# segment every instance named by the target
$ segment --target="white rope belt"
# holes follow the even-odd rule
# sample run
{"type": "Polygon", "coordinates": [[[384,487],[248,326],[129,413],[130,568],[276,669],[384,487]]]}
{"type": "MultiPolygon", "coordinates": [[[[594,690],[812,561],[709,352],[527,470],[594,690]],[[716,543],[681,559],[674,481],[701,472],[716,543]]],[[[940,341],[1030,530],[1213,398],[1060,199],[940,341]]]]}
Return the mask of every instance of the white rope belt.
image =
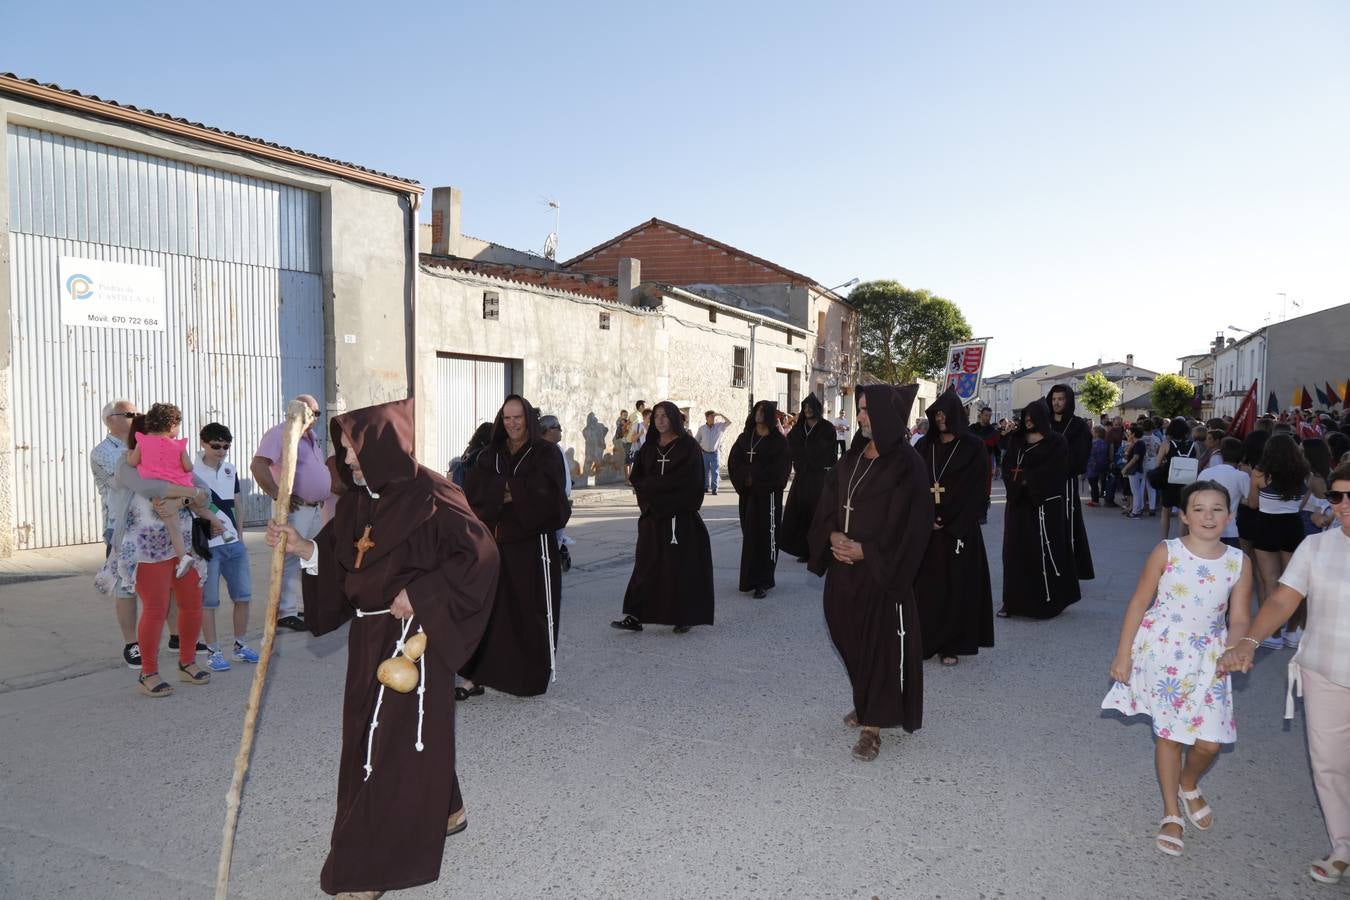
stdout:
{"type": "Polygon", "coordinates": [[[1291,659],[1287,668],[1286,701],[1284,719],[1289,720],[1294,717],[1295,705],[1295,692],[1299,698],[1303,696],[1303,683],[1301,669],[1298,663],[1291,659]]]}
{"type": "Polygon", "coordinates": [[[1045,508],[1043,504],[1038,509],[1038,519],[1040,535],[1042,546],[1042,565],[1043,577],[1046,593],[1045,603],[1051,602],[1051,595],[1048,580],[1048,573],[1046,567],[1046,558],[1048,557],[1057,577],[1061,575],[1054,560],[1045,522],[1045,508]]]}
{"type": "Polygon", "coordinates": [[[554,641],[554,621],[552,607],[551,566],[547,535],[540,534],[541,556],[545,594],[547,633],[547,638],[549,650],[550,672],[550,681],[556,684],[556,651],[554,641]]]}
{"type": "Polygon", "coordinates": [[[897,634],[900,639],[900,687],[902,694],[904,690],[904,673],[905,638],[906,634],[904,624],[903,609],[901,605],[897,603],[896,608],[898,619],[898,627],[897,634]]]}
{"type": "Polygon", "coordinates": [[[775,497],[773,493],[769,493],[769,520],[770,530],[769,555],[771,560],[776,562],[777,553],[775,520],[776,506],[775,497]]]}
{"type": "MultiPolygon", "coordinates": [[[[418,697],[418,715],[417,738],[414,746],[418,753],[424,750],[423,734],[426,652],[423,652],[418,661],[419,672],[418,697]]],[[[368,733],[366,762],[363,767],[365,774],[363,781],[368,781],[373,773],[372,757],[374,733],[379,724],[379,714],[386,687],[382,682],[377,695],[377,701],[368,733]]],[[[403,650],[412,622],[412,617],[403,621],[401,636],[396,641],[391,658],[397,657],[403,650]]],[[[357,617],[365,617],[391,613],[391,609],[368,612],[357,610],[357,617]]],[[[418,632],[423,630],[419,625],[418,632]]]]}
{"type": "Polygon", "coordinates": [[[383,610],[369,611],[356,609],[355,614],[358,618],[370,617],[373,616],[391,614],[392,612],[391,608],[381,609],[383,610]]]}
{"type": "Polygon", "coordinates": [[[678,542],[676,538],[676,524],[677,520],[676,516],[672,516],[671,521],[671,536],[670,545],[678,545],[678,542]]]}

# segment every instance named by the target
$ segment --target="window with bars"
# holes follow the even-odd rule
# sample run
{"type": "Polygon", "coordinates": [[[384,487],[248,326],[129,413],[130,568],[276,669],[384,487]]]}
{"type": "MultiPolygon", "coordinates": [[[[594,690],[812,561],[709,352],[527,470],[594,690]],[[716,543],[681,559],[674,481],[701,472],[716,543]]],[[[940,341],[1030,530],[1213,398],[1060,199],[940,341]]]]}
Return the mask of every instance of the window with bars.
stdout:
{"type": "Polygon", "coordinates": [[[500,299],[497,291],[486,291],[483,293],[482,310],[482,315],[485,320],[499,320],[500,299]]]}
{"type": "Polygon", "coordinates": [[[733,361],[732,386],[736,388],[744,388],[746,384],[746,374],[748,353],[747,348],[738,346],[733,348],[733,361]]]}
{"type": "Polygon", "coordinates": [[[611,330],[611,314],[607,312],[599,312],[599,326],[600,330],[611,330]]]}

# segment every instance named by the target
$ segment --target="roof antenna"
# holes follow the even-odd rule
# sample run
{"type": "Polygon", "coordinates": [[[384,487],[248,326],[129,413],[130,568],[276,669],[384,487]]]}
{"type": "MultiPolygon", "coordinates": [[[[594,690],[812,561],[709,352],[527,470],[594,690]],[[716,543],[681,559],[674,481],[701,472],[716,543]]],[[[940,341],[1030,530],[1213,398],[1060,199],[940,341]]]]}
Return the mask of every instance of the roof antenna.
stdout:
{"type": "Polygon", "coordinates": [[[547,206],[555,211],[555,228],[545,239],[543,254],[545,258],[552,261],[556,261],[560,226],[560,202],[555,199],[547,199],[547,206]]]}

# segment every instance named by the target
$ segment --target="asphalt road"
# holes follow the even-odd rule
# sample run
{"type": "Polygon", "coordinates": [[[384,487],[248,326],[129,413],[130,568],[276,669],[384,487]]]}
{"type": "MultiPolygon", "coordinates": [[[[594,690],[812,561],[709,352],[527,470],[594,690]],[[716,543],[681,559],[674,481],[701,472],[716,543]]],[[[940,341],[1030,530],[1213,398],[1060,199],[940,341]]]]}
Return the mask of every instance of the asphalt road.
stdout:
{"type": "MultiPolygon", "coordinates": [[[[779,561],[778,588],[759,602],[735,591],[739,543],[733,494],[727,491],[705,507],[717,568],[717,624],[680,637],[659,626],[637,635],[612,630],[629,572],[636,510],[626,503],[579,510],[572,523],[576,568],[565,577],[558,681],[544,698],[479,697],[458,708],[458,756],[471,827],[448,841],[440,881],[399,897],[1345,897],[1346,887],[1318,887],[1305,874],[1327,845],[1310,778],[1301,718],[1282,722],[1285,651],[1262,651],[1252,676],[1236,678],[1239,742],[1202,784],[1217,816],[1211,832],[1187,830],[1184,858],[1165,858],[1151,846],[1161,812],[1148,725],[1099,712],[1123,607],[1158,528],[1156,520],[1126,521],[1109,510],[1086,510],[1099,578],[1084,585],[1086,598],[1055,621],[997,621],[997,646],[950,669],[926,665],[925,727],[914,735],[885,731],[880,759],[865,765],[848,754],[855,736],[839,720],[851,705],[847,679],[824,630],[820,582],[789,558],[779,561]]],[[[243,665],[157,703],[137,694],[133,674],[115,659],[120,646],[108,609],[88,588],[97,555],[85,548],[67,553],[72,576],[0,585],[0,898],[201,898],[213,886],[227,789],[252,670],[243,665]]],[[[345,633],[319,638],[289,633],[280,638],[234,850],[232,895],[243,898],[316,898],[334,803],[345,633]]],[[[1001,506],[984,532],[1000,590],[1001,506]]]]}

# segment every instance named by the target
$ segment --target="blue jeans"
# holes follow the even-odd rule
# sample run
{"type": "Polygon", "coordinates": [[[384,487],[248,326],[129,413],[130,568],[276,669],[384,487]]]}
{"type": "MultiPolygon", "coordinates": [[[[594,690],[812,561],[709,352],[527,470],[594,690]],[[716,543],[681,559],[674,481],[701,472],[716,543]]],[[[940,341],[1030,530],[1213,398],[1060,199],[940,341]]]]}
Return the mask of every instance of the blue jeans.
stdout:
{"type": "Polygon", "coordinates": [[[709,452],[703,451],[705,486],[705,490],[716,495],[719,481],[719,455],[717,451],[709,452]]]}
{"type": "Polygon", "coordinates": [[[251,596],[251,576],[248,554],[241,539],[211,549],[212,556],[208,563],[208,574],[203,589],[203,607],[209,609],[218,608],[220,603],[219,582],[224,577],[232,602],[250,602],[251,596]]]}

